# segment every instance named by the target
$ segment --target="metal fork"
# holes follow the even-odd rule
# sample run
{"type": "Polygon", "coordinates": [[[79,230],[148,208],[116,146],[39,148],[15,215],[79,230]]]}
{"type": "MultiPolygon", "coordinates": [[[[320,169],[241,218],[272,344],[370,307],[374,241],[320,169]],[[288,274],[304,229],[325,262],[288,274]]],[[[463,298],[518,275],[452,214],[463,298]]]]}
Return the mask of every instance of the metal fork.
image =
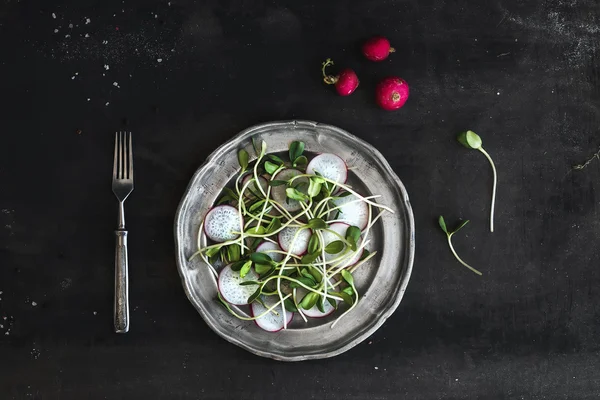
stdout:
{"type": "Polygon", "coordinates": [[[129,329],[128,272],[127,229],[125,229],[124,202],[133,190],[133,160],[131,132],[117,132],[115,136],[114,164],[113,168],[112,189],[119,202],[118,221],[118,227],[116,231],[115,282],[114,321],[115,332],[120,333],[126,333],[129,329]]]}

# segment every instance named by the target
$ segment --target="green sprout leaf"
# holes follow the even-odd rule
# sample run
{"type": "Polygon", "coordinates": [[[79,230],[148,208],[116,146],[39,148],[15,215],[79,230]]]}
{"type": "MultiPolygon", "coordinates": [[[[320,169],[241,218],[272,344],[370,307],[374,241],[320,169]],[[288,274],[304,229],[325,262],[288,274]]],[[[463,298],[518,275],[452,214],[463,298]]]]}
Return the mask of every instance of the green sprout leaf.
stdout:
{"type": "Polygon", "coordinates": [[[330,243],[325,247],[325,251],[329,254],[336,254],[342,251],[344,247],[344,243],[340,240],[338,240],[330,243]]]}
{"type": "Polygon", "coordinates": [[[482,147],[482,141],[479,135],[474,132],[470,130],[466,130],[468,131],[463,132],[458,135],[457,140],[464,146],[471,149],[478,149],[482,147]]]}
{"type": "Polygon", "coordinates": [[[290,144],[289,153],[290,161],[294,162],[296,160],[301,156],[304,151],[305,145],[303,142],[299,141],[295,141],[290,144]]]}
{"type": "Polygon", "coordinates": [[[316,281],[317,282],[321,282],[323,278],[322,274],[317,268],[310,266],[308,267],[307,268],[308,272],[313,276],[316,281]]]}
{"type": "Polygon", "coordinates": [[[355,293],[353,287],[351,286],[347,286],[347,287],[342,290],[342,291],[350,296],[354,296],[355,293]]]}
{"type": "Polygon", "coordinates": [[[243,278],[245,277],[250,270],[252,265],[252,262],[250,261],[246,261],[243,265],[240,270],[240,277],[243,278]]]}
{"type": "Polygon", "coordinates": [[[349,226],[351,227],[347,228],[346,235],[346,239],[349,243],[352,250],[352,251],[356,251],[357,249],[357,243],[361,235],[361,231],[358,227],[354,226],[349,226]]]}
{"type": "Polygon", "coordinates": [[[255,263],[254,266],[256,273],[260,274],[258,275],[263,275],[268,273],[274,268],[273,266],[269,264],[265,264],[255,263]]]}
{"type": "Polygon", "coordinates": [[[349,285],[353,286],[354,284],[353,276],[352,275],[349,271],[345,270],[342,270],[341,273],[342,277],[349,285]]]}
{"type": "Polygon", "coordinates": [[[315,252],[304,255],[301,259],[301,263],[304,264],[310,264],[314,262],[320,255],[318,252],[315,252]]]}
{"type": "Polygon", "coordinates": [[[309,186],[307,192],[308,196],[312,198],[317,196],[320,192],[322,187],[322,184],[317,182],[313,179],[311,178],[309,181],[309,186]]]}
{"type": "Polygon", "coordinates": [[[238,261],[233,263],[230,268],[234,271],[238,272],[239,271],[240,271],[243,266],[247,261],[248,260],[240,260],[238,261]]]}
{"type": "Polygon", "coordinates": [[[452,242],[452,237],[456,232],[464,227],[470,220],[463,221],[453,232],[448,232],[443,218],[441,215],[439,218],[440,226],[445,233],[447,237],[447,241],[450,249],[457,261],[478,275],[482,275],[482,273],[469,265],[460,258],[454,248],[452,242]]]}
{"type": "Polygon", "coordinates": [[[298,310],[291,298],[288,298],[284,300],[284,306],[286,310],[286,311],[293,312],[297,312],[298,310]]]}
{"type": "Polygon", "coordinates": [[[306,227],[315,230],[319,230],[326,229],[328,226],[326,222],[323,219],[319,218],[313,218],[307,223],[306,227]]]}
{"type": "Polygon", "coordinates": [[[220,250],[220,248],[218,247],[214,247],[212,248],[208,248],[210,249],[206,250],[206,255],[207,257],[211,257],[217,254],[220,250]]]}
{"type": "Polygon", "coordinates": [[[246,234],[251,235],[263,235],[266,233],[266,229],[263,225],[259,226],[252,227],[246,230],[246,234]]]}
{"type": "Polygon", "coordinates": [[[278,186],[284,185],[287,184],[287,181],[281,180],[271,180],[273,181],[269,181],[269,185],[273,187],[278,186]]]}
{"type": "Polygon", "coordinates": [[[447,234],[448,234],[447,228],[443,216],[439,216],[439,217],[438,221],[439,225],[443,231],[447,234]]]}
{"type": "Polygon", "coordinates": [[[323,301],[323,297],[321,296],[319,296],[317,301],[316,304],[317,308],[320,312],[325,313],[323,301]]]}
{"type": "Polygon", "coordinates": [[[271,175],[275,173],[275,172],[279,167],[279,166],[269,161],[266,161],[264,164],[265,171],[271,175]]]}
{"type": "Polygon", "coordinates": [[[260,154],[260,147],[255,137],[252,137],[251,139],[252,145],[254,149],[256,155],[259,156],[260,154]]]}
{"type": "Polygon", "coordinates": [[[303,201],[307,200],[307,196],[296,189],[294,188],[287,188],[286,190],[286,194],[288,198],[299,201],[303,201]]]}
{"type": "Polygon", "coordinates": [[[241,256],[241,249],[239,245],[237,244],[232,244],[228,246],[227,247],[227,254],[228,262],[235,262],[239,260],[241,256]]]}
{"type": "Polygon", "coordinates": [[[260,200],[251,205],[248,209],[251,212],[253,212],[264,206],[265,200],[260,200]]]}
{"type": "Polygon", "coordinates": [[[276,163],[280,165],[284,165],[284,161],[279,157],[275,155],[271,154],[267,157],[276,163]]]}
{"type": "Polygon", "coordinates": [[[371,254],[367,249],[363,249],[363,252],[359,260],[359,261],[363,261],[365,259],[371,254]]]}
{"type": "Polygon", "coordinates": [[[466,220],[464,221],[456,228],[455,229],[452,233],[453,234],[457,232],[470,222],[469,220],[466,220]]]}
{"type": "Polygon", "coordinates": [[[245,286],[256,285],[260,285],[260,282],[254,281],[244,281],[239,283],[240,286],[245,286]]]}
{"type": "MultiPolygon", "coordinates": [[[[302,276],[295,279],[297,281],[308,287],[312,287],[316,286],[316,281],[315,283],[314,279],[302,276]]],[[[295,288],[301,287],[300,286],[297,282],[292,281],[291,283],[290,281],[290,287],[295,288]]]]}
{"type": "Polygon", "coordinates": [[[248,303],[251,303],[258,299],[261,293],[261,288],[259,287],[248,299],[248,303]]]}
{"type": "Polygon", "coordinates": [[[273,218],[267,226],[266,229],[266,233],[271,233],[276,231],[281,228],[282,224],[281,225],[281,220],[278,218],[273,218]]]}
{"type": "Polygon", "coordinates": [[[272,260],[270,256],[264,253],[259,252],[255,252],[250,255],[250,260],[255,263],[260,264],[269,264],[273,261],[272,260]]]}
{"type": "Polygon", "coordinates": [[[312,308],[316,303],[319,298],[319,294],[314,292],[311,292],[306,294],[299,305],[302,309],[308,310],[312,308]]]}
{"type": "Polygon", "coordinates": [[[334,309],[337,309],[338,304],[337,303],[335,300],[330,297],[327,297],[327,300],[334,309]]]}
{"type": "Polygon", "coordinates": [[[311,235],[309,241],[307,250],[309,254],[317,253],[320,249],[320,244],[319,237],[316,235],[311,235]]]}
{"type": "Polygon", "coordinates": [[[249,156],[248,152],[244,149],[240,149],[238,152],[238,160],[239,164],[242,169],[242,172],[246,170],[248,166],[249,156]]]}
{"type": "Polygon", "coordinates": [[[347,304],[351,306],[354,302],[353,298],[346,293],[342,291],[343,292],[329,292],[330,295],[335,296],[341,298],[347,304]]]}
{"type": "Polygon", "coordinates": [[[294,167],[298,167],[307,165],[308,161],[307,157],[303,156],[299,156],[294,160],[293,165],[294,167]]]}

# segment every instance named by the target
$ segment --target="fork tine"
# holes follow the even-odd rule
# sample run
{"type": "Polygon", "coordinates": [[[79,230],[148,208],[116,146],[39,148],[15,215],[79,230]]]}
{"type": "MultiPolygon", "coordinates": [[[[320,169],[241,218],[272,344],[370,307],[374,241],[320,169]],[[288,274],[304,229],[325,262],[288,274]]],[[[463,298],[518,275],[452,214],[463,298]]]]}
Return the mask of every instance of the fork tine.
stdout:
{"type": "Polygon", "coordinates": [[[119,161],[118,152],[118,146],[119,140],[118,134],[116,131],[115,136],[115,144],[114,155],[113,174],[113,179],[118,179],[118,159],[119,161]]]}
{"type": "Polygon", "coordinates": [[[132,134],[130,131],[128,135],[129,137],[129,147],[128,166],[129,164],[128,173],[128,179],[132,180],[133,178],[133,162],[132,143],[132,134]]]}
{"type": "Polygon", "coordinates": [[[123,132],[120,132],[120,158],[120,168],[121,166],[120,175],[120,179],[124,179],[125,178],[126,158],[126,146],[124,134],[123,132]]]}

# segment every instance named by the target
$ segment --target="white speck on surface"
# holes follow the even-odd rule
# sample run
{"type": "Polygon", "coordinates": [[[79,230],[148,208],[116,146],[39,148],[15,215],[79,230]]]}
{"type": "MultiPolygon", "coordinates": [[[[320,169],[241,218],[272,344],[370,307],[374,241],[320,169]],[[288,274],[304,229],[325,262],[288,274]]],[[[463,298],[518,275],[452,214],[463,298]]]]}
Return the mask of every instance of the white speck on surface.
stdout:
{"type": "Polygon", "coordinates": [[[119,83],[115,81],[114,83],[113,81],[113,86],[114,86],[118,88],[120,88],[119,84],[117,84],[119,83]]]}
{"type": "Polygon", "coordinates": [[[71,79],[73,80],[77,77],[74,76],[72,76],[71,79]]]}
{"type": "Polygon", "coordinates": [[[93,315],[97,315],[97,312],[95,311],[94,310],[93,315]]]}
{"type": "Polygon", "coordinates": [[[109,65],[105,64],[104,67],[105,70],[109,70],[110,66],[109,68],[109,65]]]}
{"type": "Polygon", "coordinates": [[[500,95],[500,92],[497,92],[497,95],[500,95]]]}
{"type": "Polygon", "coordinates": [[[162,62],[162,58],[158,58],[157,61],[157,62],[161,63],[162,62]]]}
{"type": "Polygon", "coordinates": [[[55,13],[53,13],[51,14],[53,19],[56,19],[57,17],[55,13]]]}
{"type": "Polygon", "coordinates": [[[87,98],[88,103],[91,99],[89,98],[87,98]]]}
{"type": "Polygon", "coordinates": [[[107,106],[111,103],[107,102],[106,101],[105,106],[107,106]]]}
{"type": "Polygon", "coordinates": [[[69,38],[72,36],[70,34],[66,34],[65,37],[65,38],[69,38]]]}
{"type": "Polygon", "coordinates": [[[3,293],[3,291],[0,291],[0,295],[4,294],[3,293]]]}
{"type": "Polygon", "coordinates": [[[75,75],[78,76],[78,72],[76,72],[75,75]]]}
{"type": "Polygon", "coordinates": [[[68,27],[71,29],[73,28],[73,24],[71,22],[71,25],[70,23],[68,27]]]}
{"type": "Polygon", "coordinates": [[[107,40],[103,40],[102,44],[104,45],[108,44],[108,41],[107,40]]]}
{"type": "Polygon", "coordinates": [[[5,334],[7,337],[9,335],[9,331],[6,331],[5,334]]]}
{"type": "Polygon", "coordinates": [[[86,22],[85,23],[86,25],[91,23],[91,19],[90,18],[86,18],[86,22]]]}
{"type": "Polygon", "coordinates": [[[84,37],[87,38],[91,37],[90,36],[87,32],[84,37]]]}
{"type": "Polygon", "coordinates": [[[31,304],[34,308],[35,307],[37,306],[37,303],[34,301],[32,301],[31,304]]]}
{"type": "Polygon", "coordinates": [[[167,6],[171,6],[171,2],[166,3],[169,5],[167,6]]]}
{"type": "Polygon", "coordinates": [[[376,366],[373,368],[376,370],[380,369],[376,366]]]}
{"type": "Polygon", "coordinates": [[[58,33],[60,31],[58,29],[54,29],[54,33],[58,33]]]}

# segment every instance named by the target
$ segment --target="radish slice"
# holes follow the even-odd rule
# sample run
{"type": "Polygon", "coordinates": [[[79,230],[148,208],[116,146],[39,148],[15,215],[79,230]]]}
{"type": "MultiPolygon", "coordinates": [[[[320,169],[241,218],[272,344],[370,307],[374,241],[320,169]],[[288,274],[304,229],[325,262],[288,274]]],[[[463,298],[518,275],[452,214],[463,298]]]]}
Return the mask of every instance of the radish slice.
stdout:
{"type": "Polygon", "coordinates": [[[323,153],[312,159],[308,164],[306,170],[307,174],[314,174],[317,172],[324,177],[339,183],[345,183],[347,179],[347,167],[345,161],[337,155],[329,153],[323,153]]]}
{"type": "Polygon", "coordinates": [[[333,202],[340,212],[336,219],[351,225],[356,226],[362,230],[364,230],[368,223],[368,204],[353,194],[350,195],[336,199],[333,202]]]}
{"type": "MultiPolygon", "coordinates": [[[[258,194],[262,193],[257,185],[255,180],[249,184],[244,192],[244,197],[251,199],[256,196],[251,192],[258,194]]],[[[268,186],[268,181],[263,177],[259,175],[258,179],[260,186],[266,194],[268,186]]],[[[253,175],[246,175],[242,180],[242,187],[246,185],[250,179],[254,179],[253,175]]]]}
{"type": "MultiPolygon", "coordinates": [[[[324,244],[325,247],[332,242],[339,240],[343,240],[339,237],[345,238],[346,232],[350,225],[342,222],[338,222],[330,225],[328,229],[335,232],[341,236],[336,235],[333,232],[325,231],[322,232],[324,244]]],[[[356,252],[346,260],[343,262],[348,266],[352,265],[358,262],[363,252],[362,250],[356,252]]],[[[337,258],[346,251],[347,247],[345,245],[341,252],[335,254],[331,254],[325,253],[325,261],[328,262],[337,258]]],[[[362,237],[358,240],[357,247],[361,247],[360,246],[362,242],[362,237]]]]}
{"type": "Polygon", "coordinates": [[[294,227],[286,227],[280,231],[278,235],[278,239],[279,245],[282,250],[286,252],[290,251],[290,253],[298,256],[302,255],[307,251],[308,245],[309,240],[311,236],[311,232],[310,229],[302,229],[294,227]],[[296,234],[299,229],[300,232],[296,234]]]}
{"type": "Polygon", "coordinates": [[[240,220],[241,221],[240,215],[237,209],[228,205],[221,205],[213,208],[208,212],[204,220],[204,232],[210,239],[216,242],[223,242],[236,239],[240,234],[234,232],[241,232],[240,220]]]}
{"type": "MultiPolygon", "coordinates": [[[[278,315],[274,314],[273,312],[269,312],[263,316],[255,320],[255,323],[263,330],[271,332],[277,332],[283,329],[284,323],[283,313],[281,304],[273,309],[278,315]]],[[[261,296],[261,299],[267,307],[267,309],[257,301],[251,303],[251,312],[254,317],[262,314],[280,300],[278,296],[261,296]]],[[[286,318],[286,325],[290,323],[293,318],[293,313],[287,311],[285,312],[286,318]]]]}
{"type": "Polygon", "coordinates": [[[240,285],[240,283],[247,281],[257,281],[259,278],[255,271],[251,270],[246,274],[244,278],[240,278],[240,273],[232,270],[230,264],[221,270],[218,279],[218,283],[219,291],[224,300],[233,305],[243,305],[248,304],[248,298],[258,289],[258,285],[240,285]]]}
{"type": "MultiPolygon", "coordinates": [[[[306,316],[312,318],[322,318],[327,316],[334,312],[335,308],[325,299],[323,307],[324,312],[321,312],[316,305],[311,308],[307,310],[302,309],[302,313],[306,316]]],[[[297,288],[296,291],[296,303],[299,303],[307,292],[304,288],[297,288]]]]}
{"type": "MultiPolygon", "coordinates": [[[[290,186],[286,185],[273,186],[271,190],[271,195],[274,201],[278,203],[286,210],[290,212],[297,211],[301,209],[300,203],[296,200],[291,199],[287,198],[286,189],[290,186]]],[[[275,176],[275,180],[281,180],[286,181],[290,179],[295,176],[302,174],[302,172],[298,170],[294,169],[285,169],[280,172],[275,176]]],[[[293,187],[301,183],[306,183],[308,182],[307,178],[299,178],[293,181],[293,187]]]]}
{"type": "Polygon", "coordinates": [[[264,253],[268,255],[273,261],[278,262],[282,262],[284,255],[281,253],[276,252],[282,250],[279,245],[273,242],[265,241],[256,247],[256,252],[264,253]]]}

